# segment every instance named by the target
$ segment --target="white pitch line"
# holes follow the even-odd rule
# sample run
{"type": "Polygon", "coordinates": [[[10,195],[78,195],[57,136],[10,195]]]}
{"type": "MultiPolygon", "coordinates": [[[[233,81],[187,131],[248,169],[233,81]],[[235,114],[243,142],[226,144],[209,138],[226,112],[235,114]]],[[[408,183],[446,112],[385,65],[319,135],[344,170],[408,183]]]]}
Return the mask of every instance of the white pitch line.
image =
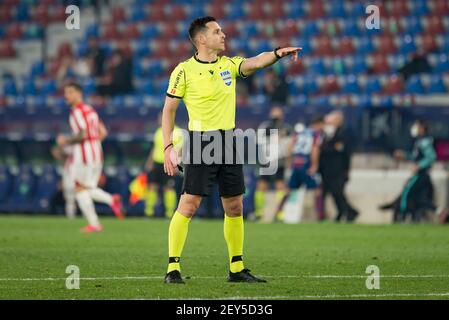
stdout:
{"type": "Polygon", "coordinates": [[[193,298],[189,297],[185,298],[181,298],[171,299],[172,300],[206,300],[210,299],[219,300],[261,300],[265,299],[269,300],[278,299],[333,299],[356,298],[366,298],[401,297],[449,297],[449,292],[444,292],[442,293],[401,293],[379,294],[361,294],[339,295],[335,294],[327,295],[311,295],[289,296],[253,296],[243,297],[239,296],[233,297],[223,297],[215,298],[207,297],[201,298],[197,297],[193,298]]]}
{"type": "MultiPolygon", "coordinates": [[[[281,278],[295,278],[326,279],[341,279],[364,278],[368,277],[370,275],[283,275],[279,276],[265,275],[261,275],[261,277],[266,278],[272,278],[276,279],[281,278]]],[[[159,280],[164,278],[164,276],[153,275],[155,276],[122,276],[100,277],[80,277],[80,280],[90,281],[105,280],[159,280]]],[[[68,278],[56,277],[49,277],[45,278],[0,278],[0,282],[13,281],[60,281],[65,280],[68,278]]],[[[441,274],[443,275],[379,275],[378,278],[449,278],[449,275],[441,274]]],[[[190,277],[184,277],[187,279],[219,279],[225,276],[192,276],[190,277]]]]}

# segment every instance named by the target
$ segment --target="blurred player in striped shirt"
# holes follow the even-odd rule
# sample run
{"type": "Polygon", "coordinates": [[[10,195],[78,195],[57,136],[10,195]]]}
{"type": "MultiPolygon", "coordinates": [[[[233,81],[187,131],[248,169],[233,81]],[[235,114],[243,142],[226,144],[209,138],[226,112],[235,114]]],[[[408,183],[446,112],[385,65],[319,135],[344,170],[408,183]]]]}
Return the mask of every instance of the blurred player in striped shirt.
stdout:
{"type": "Polygon", "coordinates": [[[62,147],[68,145],[72,145],[72,152],[70,161],[71,171],[75,184],[75,197],[78,205],[81,211],[88,221],[88,225],[80,230],[83,232],[100,232],[103,228],[99,221],[94,205],[94,201],[108,204],[119,219],[124,217],[122,210],[121,200],[119,195],[112,195],[97,187],[97,185],[102,172],[103,162],[103,154],[101,142],[107,135],[107,131],[94,108],[84,103],[82,99],[82,90],[79,84],[71,83],[64,86],[64,93],[66,101],[71,107],[69,121],[72,132],[72,136],[59,135],[57,138],[58,145],[62,147]]]}

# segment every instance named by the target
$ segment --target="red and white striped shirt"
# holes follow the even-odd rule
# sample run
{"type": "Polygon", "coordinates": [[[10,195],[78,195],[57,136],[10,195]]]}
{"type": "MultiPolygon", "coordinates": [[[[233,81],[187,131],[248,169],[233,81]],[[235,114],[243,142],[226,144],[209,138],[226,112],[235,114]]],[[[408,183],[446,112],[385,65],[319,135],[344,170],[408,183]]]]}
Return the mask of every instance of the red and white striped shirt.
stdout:
{"type": "Polygon", "coordinates": [[[95,164],[101,164],[103,161],[103,154],[100,137],[100,120],[98,115],[94,108],[84,103],[79,103],[76,107],[71,109],[69,120],[73,135],[76,135],[85,130],[87,135],[85,139],[80,143],[74,144],[72,158],[74,164],[84,164],[88,165],[95,164]]]}

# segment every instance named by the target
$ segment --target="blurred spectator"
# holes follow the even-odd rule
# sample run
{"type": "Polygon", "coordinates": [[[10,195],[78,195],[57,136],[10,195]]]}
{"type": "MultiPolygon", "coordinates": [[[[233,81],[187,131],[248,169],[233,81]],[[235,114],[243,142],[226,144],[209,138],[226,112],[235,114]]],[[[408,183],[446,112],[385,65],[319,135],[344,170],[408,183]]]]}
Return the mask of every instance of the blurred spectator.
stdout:
{"type": "MultiPolygon", "coordinates": [[[[270,175],[264,175],[260,176],[257,182],[255,193],[255,218],[261,218],[266,204],[266,197],[267,192],[273,183],[276,191],[275,197],[278,203],[284,196],[286,191],[286,187],[284,179],[287,152],[290,140],[290,136],[293,131],[292,127],[287,123],[285,122],[283,109],[279,106],[274,106],[270,112],[270,119],[261,123],[258,129],[259,141],[266,142],[258,147],[265,149],[263,153],[264,155],[271,154],[277,151],[277,158],[273,160],[278,162],[276,174],[270,175]],[[278,130],[278,140],[275,146],[268,144],[272,140],[269,138],[271,129],[278,130]],[[261,135],[265,137],[265,139],[261,139],[261,135]],[[266,152],[267,148],[270,152],[266,152]]],[[[280,219],[283,217],[279,216],[277,217],[280,219]]]]}
{"type": "Polygon", "coordinates": [[[347,221],[352,221],[358,216],[358,211],[351,206],[347,200],[344,192],[345,186],[349,179],[350,161],[352,150],[352,145],[351,138],[344,126],[344,117],[341,111],[333,111],[325,117],[325,134],[321,149],[319,170],[322,177],[322,185],[323,203],[325,206],[325,198],[328,193],[331,193],[337,208],[337,212],[336,223],[346,217],[347,221]]]}
{"type": "Polygon", "coordinates": [[[98,77],[102,76],[104,72],[104,66],[106,58],[106,53],[104,49],[99,46],[98,39],[95,37],[90,37],[88,41],[88,46],[89,46],[87,54],[90,70],[90,74],[93,76],[98,77]]]}
{"type": "Polygon", "coordinates": [[[106,96],[111,96],[130,93],[133,91],[132,76],[132,57],[126,56],[122,50],[115,50],[110,59],[107,63],[107,69],[104,76],[100,78],[98,89],[98,94],[106,96]]]}
{"type": "Polygon", "coordinates": [[[266,94],[268,99],[271,104],[275,104],[286,105],[288,100],[289,94],[289,88],[287,83],[284,78],[279,76],[274,70],[268,69],[265,72],[264,78],[263,89],[263,93],[266,94]]]}
{"type": "Polygon", "coordinates": [[[410,134],[415,140],[412,152],[405,152],[397,149],[394,153],[394,157],[399,160],[408,160],[413,161],[412,177],[408,180],[401,193],[393,202],[381,206],[380,210],[394,210],[394,222],[401,222],[405,220],[407,213],[411,215],[413,221],[419,222],[426,210],[434,210],[436,209],[433,203],[433,197],[434,191],[429,172],[436,159],[436,155],[433,144],[433,138],[428,133],[428,126],[423,120],[418,120],[411,126],[410,134]]]}
{"type": "Polygon", "coordinates": [[[410,76],[411,76],[415,74],[422,73],[431,73],[432,69],[429,63],[425,54],[421,53],[417,53],[413,55],[410,61],[404,64],[398,71],[402,76],[405,82],[410,76]]]}

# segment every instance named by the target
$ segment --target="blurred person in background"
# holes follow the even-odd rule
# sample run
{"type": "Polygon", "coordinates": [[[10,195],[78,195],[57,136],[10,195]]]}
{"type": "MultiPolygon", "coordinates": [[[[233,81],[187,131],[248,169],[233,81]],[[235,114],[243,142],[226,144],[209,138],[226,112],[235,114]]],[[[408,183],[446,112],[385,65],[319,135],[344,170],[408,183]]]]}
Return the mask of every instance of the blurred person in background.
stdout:
{"type": "MultiPolygon", "coordinates": [[[[320,148],[322,141],[322,132],[324,124],[324,118],[321,116],[315,116],[308,127],[295,134],[290,144],[289,149],[288,164],[291,169],[291,173],[288,184],[288,189],[279,206],[280,211],[289,196],[292,190],[297,190],[304,186],[309,190],[313,190],[315,194],[315,210],[318,220],[321,221],[325,219],[323,208],[322,198],[320,184],[321,186],[321,179],[318,170],[319,166],[320,148]]],[[[303,197],[298,200],[301,202],[305,199],[303,197]]],[[[299,207],[305,204],[300,202],[299,207]]]]}
{"type": "MultiPolygon", "coordinates": [[[[145,169],[147,173],[147,189],[145,193],[145,215],[149,217],[154,217],[154,208],[158,200],[158,196],[160,187],[163,187],[163,199],[166,217],[171,218],[176,208],[177,201],[177,197],[175,189],[175,177],[168,176],[164,171],[164,151],[163,134],[161,125],[162,117],[162,112],[158,116],[158,127],[154,134],[153,147],[149,154],[148,158],[145,165],[145,169]]],[[[178,152],[182,146],[183,136],[181,129],[179,127],[175,126],[173,134],[173,143],[178,152]]]]}
{"type": "Polygon", "coordinates": [[[344,114],[340,111],[334,111],[325,116],[324,138],[321,148],[319,169],[322,179],[323,204],[325,208],[325,197],[330,193],[334,200],[337,210],[336,222],[341,221],[344,217],[348,221],[354,221],[358,215],[358,211],[351,206],[348,201],[345,194],[345,187],[349,179],[349,174],[352,150],[352,143],[350,135],[344,127],[344,114]]]}
{"type": "Polygon", "coordinates": [[[98,42],[98,38],[94,37],[89,37],[88,42],[88,50],[86,56],[88,60],[90,69],[90,75],[96,77],[101,77],[104,73],[104,69],[106,58],[106,51],[100,47],[98,42]]]}
{"type": "Polygon", "coordinates": [[[394,222],[403,222],[406,218],[407,214],[410,214],[413,221],[417,222],[421,220],[423,214],[427,210],[434,210],[436,209],[433,203],[433,187],[429,173],[432,166],[436,159],[436,153],[433,144],[433,137],[428,134],[428,125],[422,120],[416,120],[413,124],[410,130],[410,134],[415,140],[412,150],[407,152],[402,150],[394,150],[394,157],[398,160],[408,160],[413,162],[412,169],[412,177],[406,183],[400,195],[392,202],[381,206],[380,210],[394,210],[394,214],[393,218],[394,222]]]}
{"type": "Polygon", "coordinates": [[[71,171],[72,157],[72,149],[70,145],[63,147],[56,145],[50,150],[53,156],[62,166],[62,174],[61,189],[65,203],[65,213],[68,218],[71,219],[75,218],[76,214],[75,184],[71,171]]]}
{"type": "Polygon", "coordinates": [[[107,66],[104,74],[99,80],[99,85],[97,88],[99,94],[105,96],[112,96],[132,93],[134,89],[132,81],[132,58],[126,55],[124,49],[120,49],[114,51],[110,59],[106,63],[107,66]]]}
{"type": "Polygon", "coordinates": [[[87,233],[100,232],[104,229],[99,221],[94,205],[94,201],[104,203],[110,206],[115,215],[122,220],[124,216],[122,210],[121,200],[119,195],[111,195],[98,187],[98,183],[101,176],[103,164],[103,153],[101,142],[107,135],[107,131],[94,108],[88,105],[83,102],[82,91],[81,86],[76,83],[68,83],[64,88],[64,95],[67,103],[71,108],[69,120],[72,131],[72,135],[63,135],[61,134],[57,136],[57,143],[62,149],[70,145],[72,149],[72,160],[71,171],[75,186],[75,197],[79,208],[88,221],[88,225],[80,230],[87,233]]]}
{"type": "Polygon", "coordinates": [[[289,88],[287,83],[284,77],[280,77],[273,69],[269,69],[265,71],[264,77],[263,88],[262,87],[263,92],[267,97],[269,102],[273,105],[280,105],[284,106],[287,105],[289,94],[289,88]]]}
{"type": "MultiPolygon", "coordinates": [[[[267,203],[266,198],[267,193],[273,184],[274,184],[276,202],[279,202],[285,195],[286,190],[285,179],[285,174],[286,158],[290,141],[290,136],[293,131],[292,127],[284,121],[284,112],[281,106],[274,106],[271,110],[269,119],[261,123],[258,129],[259,141],[266,142],[258,147],[271,150],[273,149],[278,151],[276,160],[278,164],[276,173],[272,175],[261,175],[257,182],[254,201],[255,205],[255,210],[254,214],[256,219],[260,219],[263,215],[264,209],[267,203]],[[278,145],[274,146],[267,145],[267,141],[271,141],[269,138],[271,128],[272,129],[278,130],[279,139],[278,141],[278,145]],[[260,139],[260,135],[262,135],[263,139],[260,139]]],[[[277,218],[282,219],[282,215],[280,212],[277,218]]],[[[272,154],[265,151],[261,154],[272,154]]]]}

